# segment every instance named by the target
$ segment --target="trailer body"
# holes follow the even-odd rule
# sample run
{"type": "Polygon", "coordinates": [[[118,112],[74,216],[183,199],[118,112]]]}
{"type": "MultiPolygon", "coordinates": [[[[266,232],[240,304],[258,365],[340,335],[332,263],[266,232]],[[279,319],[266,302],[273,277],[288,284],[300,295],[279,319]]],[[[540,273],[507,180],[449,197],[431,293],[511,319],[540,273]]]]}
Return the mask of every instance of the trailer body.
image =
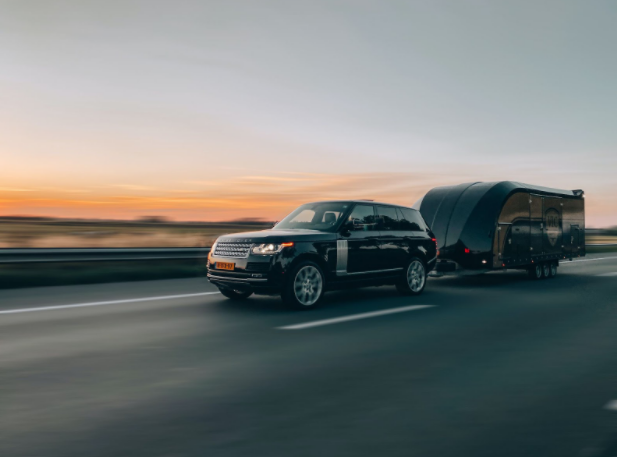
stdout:
{"type": "Polygon", "coordinates": [[[539,263],[556,262],[585,255],[585,235],[584,192],[580,190],[560,190],[508,181],[498,182],[479,182],[433,188],[414,207],[418,209],[436,236],[439,250],[436,272],[469,271],[482,271],[509,268],[528,269],[539,263]]]}

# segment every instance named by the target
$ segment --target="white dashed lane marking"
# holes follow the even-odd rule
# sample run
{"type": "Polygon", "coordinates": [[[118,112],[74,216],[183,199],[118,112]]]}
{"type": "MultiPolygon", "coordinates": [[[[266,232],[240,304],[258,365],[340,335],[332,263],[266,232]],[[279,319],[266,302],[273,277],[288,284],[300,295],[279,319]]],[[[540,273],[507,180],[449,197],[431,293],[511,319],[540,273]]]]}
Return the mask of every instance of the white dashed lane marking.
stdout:
{"type": "Polygon", "coordinates": [[[316,327],[335,324],[357,320],[370,318],[399,313],[418,310],[433,307],[436,305],[414,305],[412,306],[402,307],[372,312],[358,314],[310,322],[280,327],[277,329],[284,330],[299,330],[316,327]]]}
{"type": "Polygon", "coordinates": [[[605,409],[613,411],[617,411],[617,400],[613,400],[611,401],[605,405],[605,409]]]}
{"type": "Polygon", "coordinates": [[[186,298],[196,297],[217,294],[221,292],[201,292],[203,293],[198,293],[174,295],[161,296],[127,299],[103,301],[95,302],[50,306],[4,310],[0,310],[0,314],[13,314],[33,312],[58,310],[75,308],[101,306],[108,305],[132,303],[152,301],[166,300],[186,298]]]}

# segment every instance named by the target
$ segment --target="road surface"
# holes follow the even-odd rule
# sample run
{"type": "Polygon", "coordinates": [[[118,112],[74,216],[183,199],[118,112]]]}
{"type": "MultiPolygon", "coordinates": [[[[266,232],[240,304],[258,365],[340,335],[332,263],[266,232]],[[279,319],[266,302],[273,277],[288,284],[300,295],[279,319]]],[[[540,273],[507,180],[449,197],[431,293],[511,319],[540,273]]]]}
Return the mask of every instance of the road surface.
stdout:
{"type": "Polygon", "coordinates": [[[243,303],[227,301],[202,279],[189,279],[0,291],[0,456],[123,456],[308,456],[607,457],[617,456],[617,255],[599,254],[561,266],[557,279],[531,281],[521,272],[494,273],[479,277],[431,279],[422,297],[399,297],[392,286],[329,294],[320,309],[308,312],[287,311],[276,298],[254,297],[243,303]]]}

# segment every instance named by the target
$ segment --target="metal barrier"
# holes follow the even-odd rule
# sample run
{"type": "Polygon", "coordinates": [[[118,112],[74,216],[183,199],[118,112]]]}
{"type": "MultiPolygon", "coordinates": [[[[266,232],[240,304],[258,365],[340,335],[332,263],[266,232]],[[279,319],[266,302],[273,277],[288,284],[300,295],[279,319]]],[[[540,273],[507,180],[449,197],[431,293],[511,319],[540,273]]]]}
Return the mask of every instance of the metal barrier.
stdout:
{"type": "MultiPolygon", "coordinates": [[[[95,262],[118,261],[170,260],[206,258],[210,250],[209,246],[202,248],[85,248],[31,248],[16,249],[10,248],[0,249],[0,264],[42,263],[57,262],[95,262]]],[[[606,247],[617,246],[617,243],[608,243],[604,244],[587,244],[586,247],[606,247]]]]}

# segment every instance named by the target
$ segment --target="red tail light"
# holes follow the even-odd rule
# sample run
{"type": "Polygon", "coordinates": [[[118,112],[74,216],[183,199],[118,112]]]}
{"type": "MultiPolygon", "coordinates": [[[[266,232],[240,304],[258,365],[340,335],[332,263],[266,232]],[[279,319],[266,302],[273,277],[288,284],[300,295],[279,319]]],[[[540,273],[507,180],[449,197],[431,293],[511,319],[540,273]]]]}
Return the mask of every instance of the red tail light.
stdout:
{"type": "Polygon", "coordinates": [[[465,254],[469,254],[470,253],[470,249],[469,248],[465,248],[464,251],[465,254]]]}

